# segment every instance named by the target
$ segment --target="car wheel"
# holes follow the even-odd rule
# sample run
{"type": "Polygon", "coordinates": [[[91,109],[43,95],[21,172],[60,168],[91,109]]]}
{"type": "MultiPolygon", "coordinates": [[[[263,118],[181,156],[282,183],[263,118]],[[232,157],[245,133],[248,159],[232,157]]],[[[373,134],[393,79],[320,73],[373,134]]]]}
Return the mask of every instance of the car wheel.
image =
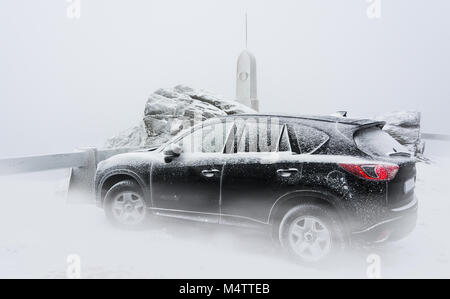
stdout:
{"type": "Polygon", "coordinates": [[[144,195],[140,186],[135,182],[131,180],[125,180],[113,185],[108,191],[105,197],[105,212],[108,220],[109,220],[115,225],[125,228],[141,228],[146,221],[148,213],[144,195]]]}
{"type": "Polygon", "coordinates": [[[293,256],[300,262],[304,264],[322,264],[330,260],[345,248],[345,244],[344,239],[343,230],[338,219],[333,212],[323,206],[308,204],[304,204],[295,207],[288,211],[281,221],[279,229],[279,238],[282,246],[293,256]]]}

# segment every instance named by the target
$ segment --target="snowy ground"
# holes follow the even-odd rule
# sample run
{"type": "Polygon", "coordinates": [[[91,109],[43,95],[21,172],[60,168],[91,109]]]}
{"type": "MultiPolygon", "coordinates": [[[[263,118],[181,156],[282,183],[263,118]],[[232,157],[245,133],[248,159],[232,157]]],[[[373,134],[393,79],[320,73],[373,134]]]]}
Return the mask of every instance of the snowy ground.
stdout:
{"type": "Polygon", "coordinates": [[[283,256],[265,235],[228,227],[224,228],[176,221],[160,222],[145,230],[132,232],[115,229],[107,223],[102,210],[90,205],[75,205],[65,203],[64,196],[54,191],[61,189],[59,175],[52,173],[0,178],[2,194],[0,209],[0,278],[66,278],[67,256],[75,253],[81,257],[81,274],[83,278],[130,278],[135,277],[158,278],[278,278],[347,277],[366,278],[367,254],[377,253],[381,258],[381,275],[385,278],[421,277],[425,278],[440,277],[450,278],[450,242],[448,230],[450,226],[450,201],[447,194],[447,171],[450,165],[450,158],[433,158],[434,163],[430,165],[422,163],[418,164],[418,181],[416,190],[420,200],[419,224],[415,231],[406,239],[376,249],[354,250],[348,254],[350,258],[345,270],[339,269],[315,270],[299,266],[283,256]]]}

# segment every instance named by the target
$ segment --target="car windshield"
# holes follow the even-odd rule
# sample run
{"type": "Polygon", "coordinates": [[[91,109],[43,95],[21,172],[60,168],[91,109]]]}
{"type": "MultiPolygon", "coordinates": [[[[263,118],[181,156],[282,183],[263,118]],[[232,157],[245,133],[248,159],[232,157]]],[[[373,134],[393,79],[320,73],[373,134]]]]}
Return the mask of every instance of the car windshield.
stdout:
{"type": "Polygon", "coordinates": [[[202,125],[200,124],[193,127],[190,127],[182,130],[173,137],[164,143],[160,145],[159,149],[162,150],[167,146],[171,144],[181,137],[182,136],[188,132],[189,132],[195,128],[196,127],[202,125]]]}
{"type": "Polygon", "coordinates": [[[165,147],[174,142],[181,137],[189,132],[193,132],[198,128],[203,126],[207,126],[212,124],[216,121],[214,119],[210,119],[199,123],[191,127],[186,128],[182,130],[173,137],[166,142],[162,144],[159,148],[161,150],[163,150],[165,147]]]}
{"type": "Polygon", "coordinates": [[[387,133],[378,127],[372,127],[360,130],[356,133],[354,138],[358,148],[367,153],[372,155],[379,156],[394,156],[404,154],[409,156],[410,154],[407,148],[402,145],[387,133]]]}

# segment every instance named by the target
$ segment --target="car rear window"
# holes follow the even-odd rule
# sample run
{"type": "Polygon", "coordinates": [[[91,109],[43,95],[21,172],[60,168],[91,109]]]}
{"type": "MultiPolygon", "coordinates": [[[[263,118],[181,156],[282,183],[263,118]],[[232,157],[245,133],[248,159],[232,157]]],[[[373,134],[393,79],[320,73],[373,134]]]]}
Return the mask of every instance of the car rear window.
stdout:
{"type": "Polygon", "coordinates": [[[300,151],[300,154],[306,154],[311,153],[315,151],[323,145],[329,138],[329,136],[323,132],[313,128],[302,125],[294,124],[290,125],[298,143],[298,147],[300,151]]]}
{"type": "Polygon", "coordinates": [[[378,127],[371,127],[357,131],[354,137],[355,142],[359,149],[368,154],[378,156],[390,156],[396,153],[409,153],[408,149],[402,145],[387,133],[378,127]]]}

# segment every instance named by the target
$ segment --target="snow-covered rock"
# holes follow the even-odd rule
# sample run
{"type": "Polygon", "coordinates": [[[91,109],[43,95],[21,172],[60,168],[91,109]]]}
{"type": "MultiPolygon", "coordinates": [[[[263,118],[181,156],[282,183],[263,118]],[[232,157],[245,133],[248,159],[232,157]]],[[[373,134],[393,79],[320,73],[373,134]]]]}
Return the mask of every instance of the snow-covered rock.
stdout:
{"type": "Polygon", "coordinates": [[[414,111],[393,111],[376,117],[377,120],[385,121],[386,123],[383,129],[388,133],[400,143],[409,149],[409,150],[417,155],[423,153],[425,144],[421,139],[420,128],[420,124],[421,116],[420,112],[414,111]]]}
{"type": "Polygon", "coordinates": [[[406,128],[415,127],[420,127],[421,116],[420,112],[414,111],[395,111],[391,112],[385,113],[377,117],[378,120],[382,120],[386,122],[388,124],[393,126],[397,126],[406,128]]]}
{"type": "Polygon", "coordinates": [[[105,144],[105,148],[111,148],[134,147],[141,147],[145,146],[148,137],[143,120],[140,124],[128,129],[113,137],[107,140],[105,144]]]}
{"type": "Polygon", "coordinates": [[[221,116],[244,113],[255,113],[254,110],[233,100],[228,100],[223,97],[201,89],[194,89],[190,87],[182,85],[178,85],[173,88],[167,89],[159,89],[150,95],[145,107],[143,120],[136,126],[125,131],[114,137],[108,139],[105,145],[108,148],[154,146],[163,143],[182,130],[188,128],[194,124],[194,120],[199,121],[214,117],[221,116]]]}

